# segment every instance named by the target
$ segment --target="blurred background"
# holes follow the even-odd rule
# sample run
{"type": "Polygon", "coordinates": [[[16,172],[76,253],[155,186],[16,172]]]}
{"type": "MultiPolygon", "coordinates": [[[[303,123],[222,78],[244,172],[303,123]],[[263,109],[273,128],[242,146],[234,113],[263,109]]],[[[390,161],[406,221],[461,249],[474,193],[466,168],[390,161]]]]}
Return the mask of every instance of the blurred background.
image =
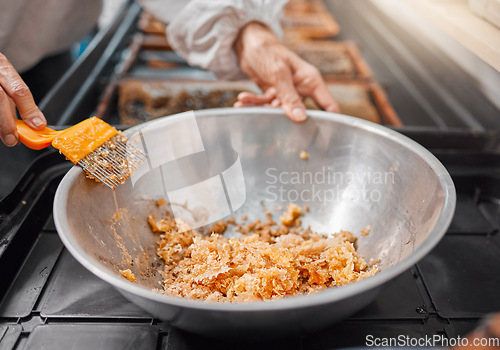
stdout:
{"type": "MultiPolygon", "coordinates": [[[[500,128],[500,58],[500,6],[498,0],[368,0],[350,1],[290,0],[283,12],[283,43],[318,68],[344,113],[396,128],[426,127],[441,130],[459,129],[481,131],[500,128]]],[[[31,71],[22,76],[31,84],[45,87],[35,96],[51,125],[66,125],[96,115],[115,125],[129,126],[159,117],[187,110],[231,106],[241,90],[259,91],[251,81],[227,82],[216,81],[212,73],[189,65],[169,47],[164,24],[137,4],[123,0],[105,0],[97,25],[60,60],[55,69],[52,57],[42,62],[34,69],[45,73],[31,78],[31,71]]],[[[14,149],[0,148],[0,155],[4,161],[0,173],[0,199],[9,193],[27,166],[39,154],[19,145],[14,149]]],[[[306,101],[307,108],[318,109],[312,101],[306,101]]]]}

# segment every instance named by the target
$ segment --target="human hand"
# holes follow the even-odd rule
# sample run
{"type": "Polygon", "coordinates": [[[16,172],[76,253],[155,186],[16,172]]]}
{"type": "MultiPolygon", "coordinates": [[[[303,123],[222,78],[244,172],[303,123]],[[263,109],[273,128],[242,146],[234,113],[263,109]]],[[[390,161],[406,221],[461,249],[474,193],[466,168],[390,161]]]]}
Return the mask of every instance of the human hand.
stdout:
{"type": "Polygon", "coordinates": [[[32,95],[29,89],[17,72],[5,56],[0,53],[0,137],[4,144],[10,147],[16,145],[19,139],[15,123],[16,115],[16,106],[22,118],[31,128],[38,130],[46,126],[46,119],[35,103],[32,95]]]}
{"type": "Polygon", "coordinates": [[[265,25],[255,22],[251,22],[242,29],[235,43],[235,47],[241,69],[246,74],[257,84],[264,93],[263,95],[258,95],[248,92],[244,92],[239,94],[235,107],[256,106],[263,106],[282,107],[286,115],[294,121],[299,122],[306,120],[305,106],[302,101],[302,97],[310,97],[323,109],[330,112],[339,112],[338,105],[329,92],[317,68],[306,62],[279,42],[272,32],[265,25]]]}

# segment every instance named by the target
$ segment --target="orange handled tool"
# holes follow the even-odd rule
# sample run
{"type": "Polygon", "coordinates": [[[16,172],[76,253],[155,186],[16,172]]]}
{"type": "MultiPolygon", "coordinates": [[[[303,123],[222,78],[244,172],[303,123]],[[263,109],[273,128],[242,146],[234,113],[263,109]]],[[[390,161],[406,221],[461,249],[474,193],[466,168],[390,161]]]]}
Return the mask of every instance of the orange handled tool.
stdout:
{"type": "Polygon", "coordinates": [[[15,120],[21,143],[32,149],[39,150],[51,145],[56,148],[72,162],[81,166],[87,173],[89,177],[104,183],[112,188],[125,181],[130,175],[144,161],[145,156],[140,150],[127,144],[127,139],[113,127],[97,117],[92,117],[64,130],[58,131],[46,127],[41,130],[35,130],[31,128],[21,120],[15,120]]]}
{"type": "Polygon", "coordinates": [[[32,149],[39,150],[51,145],[58,149],[70,160],[75,164],[102,145],[108,140],[117,134],[117,130],[113,127],[95,116],[81,122],[65,130],[57,131],[47,127],[41,130],[35,130],[31,128],[21,120],[17,119],[16,122],[18,132],[21,143],[32,149]]]}

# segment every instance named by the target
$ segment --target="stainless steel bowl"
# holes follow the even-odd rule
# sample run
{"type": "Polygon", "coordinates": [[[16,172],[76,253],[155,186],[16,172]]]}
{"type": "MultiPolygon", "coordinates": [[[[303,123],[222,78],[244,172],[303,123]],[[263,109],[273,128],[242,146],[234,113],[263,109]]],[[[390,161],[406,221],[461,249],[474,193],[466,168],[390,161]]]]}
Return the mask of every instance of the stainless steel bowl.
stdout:
{"type": "Polygon", "coordinates": [[[369,304],[383,285],[409,268],[429,252],[443,236],[452,219],[456,198],[453,182],[443,165],[428,151],[410,139],[390,129],[351,117],[310,110],[308,122],[300,124],[293,123],[284,116],[281,110],[264,108],[215,109],[196,112],[196,123],[187,128],[175,128],[175,124],[190,119],[184,114],[159,119],[129,130],[129,135],[140,133],[154,136],[156,144],[150,143],[148,169],[138,172],[134,182],[130,180],[116,190],[121,216],[120,221],[112,223],[115,208],[111,190],[86,178],[78,166],[70,170],[59,185],[54,201],[54,219],[57,230],[65,246],[79,262],[96,275],[114,286],[127,298],[155,316],[185,330],[215,336],[247,336],[280,335],[315,330],[345,318],[369,304]],[[340,229],[348,230],[358,235],[358,249],[367,260],[380,259],[379,267],[381,271],[372,277],[346,286],[331,288],[315,294],[292,297],[272,301],[247,303],[212,303],[166,296],[154,292],[150,289],[159,287],[160,276],[156,271],[161,264],[156,255],[157,234],[152,233],[146,221],[147,214],[159,210],[153,202],[170,191],[199,182],[222,173],[240,157],[247,200],[233,213],[238,219],[245,212],[251,219],[264,216],[264,207],[276,211],[298,195],[297,204],[309,204],[310,210],[303,222],[321,232],[332,233],[340,229]],[[128,282],[117,270],[130,268],[138,278],[136,283],[128,282]],[[178,158],[159,166],[154,159],[173,152],[178,158]],[[371,225],[371,233],[365,237],[358,234],[367,225],[371,225]],[[299,158],[300,151],[308,152],[309,160],[299,158]],[[199,152],[200,136],[204,150],[199,152]],[[330,180],[322,180],[321,176],[330,176],[330,180]]]}

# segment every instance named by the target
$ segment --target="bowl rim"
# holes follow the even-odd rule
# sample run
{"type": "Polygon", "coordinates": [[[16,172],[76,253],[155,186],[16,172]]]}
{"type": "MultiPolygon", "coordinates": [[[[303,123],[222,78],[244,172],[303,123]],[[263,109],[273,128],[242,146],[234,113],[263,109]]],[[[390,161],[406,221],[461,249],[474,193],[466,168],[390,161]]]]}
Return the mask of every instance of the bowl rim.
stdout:
{"type": "MultiPolygon", "coordinates": [[[[313,294],[292,296],[274,300],[243,303],[233,303],[211,302],[164,295],[126,280],[103,267],[80,247],[72,235],[66,213],[66,204],[70,188],[77,178],[82,175],[82,170],[77,165],[70,169],[61,181],[56,191],[53,207],[53,216],[56,229],[64,245],[74,257],[87,269],[95,275],[123,292],[152,301],[177,307],[200,310],[223,312],[245,312],[289,310],[300,308],[330,304],[369,291],[378,287],[406,271],[432,250],[444,235],[451,222],[455,210],[456,200],[455,186],[447,170],[433,154],[415,141],[387,127],[354,117],[322,111],[307,110],[307,114],[310,118],[324,120],[331,120],[339,123],[368,131],[389,139],[413,151],[430,166],[437,175],[444,194],[444,201],[442,211],[434,227],[421,245],[402,261],[396,265],[383,270],[368,278],[350,284],[324,290],[313,294]]],[[[234,115],[234,117],[241,116],[268,114],[278,117],[287,118],[281,108],[248,107],[246,108],[218,108],[194,111],[197,118],[234,115]]],[[[150,121],[128,129],[127,134],[143,128],[148,125],[168,117],[172,121],[183,117],[186,113],[180,113],[150,121]]]]}

